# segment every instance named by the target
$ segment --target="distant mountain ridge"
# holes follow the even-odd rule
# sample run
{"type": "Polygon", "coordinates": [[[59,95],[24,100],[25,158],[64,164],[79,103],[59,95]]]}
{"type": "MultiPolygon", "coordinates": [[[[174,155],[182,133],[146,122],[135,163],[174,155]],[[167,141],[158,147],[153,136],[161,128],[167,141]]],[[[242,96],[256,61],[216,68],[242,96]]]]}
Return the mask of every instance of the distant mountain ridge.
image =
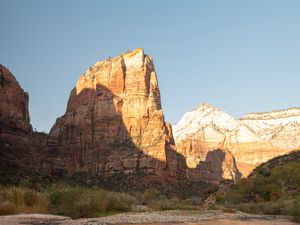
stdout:
{"type": "Polygon", "coordinates": [[[257,113],[250,113],[245,115],[238,119],[233,117],[227,113],[207,103],[200,105],[197,109],[187,112],[179,122],[179,123],[173,126],[173,133],[178,151],[186,157],[189,167],[196,165],[205,160],[207,153],[215,149],[222,149],[228,154],[232,154],[235,158],[238,169],[244,176],[248,175],[254,167],[272,158],[296,149],[300,147],[300,108],[291,108],[284,110],[278,110],[269,112],[257,113]]]}
{"type": "Polygon", "coordinates": [[[161,180],[169,179],[178,180],[185,179],[218,182],[224,179],[238,180],[241,176],[246,176],[258,165],[272,158],[289,152],[300,147],[300,108],[293,108],[263,113],[251,113],[237,119],[210,104],[201,104],[197,109],[187,112],[177,125],[173,126],[173,132],[171,125],[165,121],[161,105],[160,92],[152,58],[144,53],[143,49],[136,49],[108,59],[96,62],[80,77],[76,85],[71,92],[65,114],[56,120],[49,134],[43,134],[33,131],[29,118],[28,104],[29,96],[21,87],[9,70],[0,64],[0,174],[5,175],[9,180],[12,176],[6,172],[15,167],[18,174],[22,171],[43,178],[51,179],[74,175],[78,173],[95,173],[101,176],[109,176],[117,174],[143,174],[156,177],[161,180]]]}

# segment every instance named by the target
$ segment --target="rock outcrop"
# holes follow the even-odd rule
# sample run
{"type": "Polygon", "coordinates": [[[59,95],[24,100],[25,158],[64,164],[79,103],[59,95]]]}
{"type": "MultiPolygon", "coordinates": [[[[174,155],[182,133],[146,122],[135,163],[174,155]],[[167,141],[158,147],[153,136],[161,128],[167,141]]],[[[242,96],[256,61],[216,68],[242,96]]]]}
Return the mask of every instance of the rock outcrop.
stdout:
{"type": "Polygon", "coordinates": [[[229,179],[236,179],[240,176],[239,172],[245,177],[258,165],[274,157],[285,154],[300,147],[300,142],[300,109],[298,108],[262,113],[254,113],[248,114],[239,119],[236,119],[224,112],[209,104],[202,104],[198,109],[187,112],[177,125],[173,126],[174,136],[178,151],[186,157],[188,168],[202,168],[202,171],[197,172],[198,176],[203,177],[202,172],[206,171],[214,177],[219,176],[229,179]],[[224,156],[222,162],[220,173],[219,174],[207,165],[207,157],[217,150],[223,152],[224,156]]]}
{"type": "Polygon", "coordinates": [[[98,62],[88,69],[80,78],[70,96],[65,114],[56,121],[49,134],[48,149],[48,161],[53,175],[65,173],[70,175],[80,171],[87,171],[105,175],[109,175],[122,172],[128,174],[142,171],[147,174],[154,174],[160,176],[177,177],[179,170],[179,156],[174,149],[174,142],[171,131],[171,127],[164,120],[156,74],[152,60],[149,56],[145,55],[142,49],[137,49],[112,58],[98,62]]]}
{"type": "Polygon", "coordinates": [[[0,66],[0,106],[0,116],[1,120],[8,120],[14,123],[18,128],[26,130],[30,130],[31,128],[29,117],[29,113],[28,108],[29,98],[28,93],[24,92],[15,78],[8,69],[1,65],[0,66]]]}
{"type": "MultiPolygon", "coordinates": [[[[40,173],[41,171],[43,159],[46,153],[46,146],[47,136],[33,132],[29,117],[28,104],[29,99],[28,94],[24,92],[15,78],[8,69],[1,65],[0,66],[0,166],[1,172],[7,173],[6,169],[10,169],[12,168],[19,172],[36,173],[40,173]]],[[[1,178],[5,175],[1,174],[1,178]]]]}
{"type": "Polygon", "coordinates": [[[188,178],[192,180],[219,181],[225,179],[237,180],[242,176],[246,176],[258,165],[274,157],[285,154],[300,147],[300,108],[295,108],[265,113],[250,113],[237,120],[224,112],[208,104],[202,104],[198,109],[188,112],[173,129],[176,145],[173,137],[171,125],[165,122],[162,110],[157,78],[152,59],[140,49],[136,49],[113,58],[97,62],[82,75],[71,93],[65,114],[57,120],[48,135],[34,132],[30,123],[28,108],[28,94],[24,92],[15,78],[6,68],[0,65],[0,176],[6,168],[14,168],[18,171],[27,171],[32,174],[41,174],[51,177],[59,177],[73,175],[79,172],[88,172],[98,175],[112,175],[117,173],[134,174],[147,174],[162,178],[188,178]]]}

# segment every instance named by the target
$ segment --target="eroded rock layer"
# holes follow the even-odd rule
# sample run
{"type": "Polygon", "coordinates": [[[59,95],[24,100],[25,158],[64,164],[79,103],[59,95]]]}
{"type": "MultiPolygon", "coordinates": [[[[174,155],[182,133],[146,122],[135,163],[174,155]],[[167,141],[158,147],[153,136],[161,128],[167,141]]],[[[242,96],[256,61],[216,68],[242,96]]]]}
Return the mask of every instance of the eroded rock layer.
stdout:
{"type": "MultiPolygon", "coordinates": [[[[16,169],[17,172],[24,172],[32,174],[35,173],[40,174],[41,172],[42,164],[45,158],[47,135],[36,133],[32,131],[32,127],[29,120],[28,103],[29,99],[28,94],[24,92],[15,78],[8,69],[1,65],[0,66],[0,168],[1,172],[6,173],[10,172],[6,170],[16,169]]],[[[5,174],[1,174],[1,178],[5,176],[5,174]]]]}
{"type": "Polygon", "coordinates": [[[179,171],[178,164],[179,156],[173,149],[174,142],[171,132],[171,127],[165,123],[163,113],[161,109],[160,93],[152,60],[149,56],[145,55],[142,49],[137,49],[107,60],[97,62],[82,75],[70,95],[66,112],[63,116],[56,121],[49,134],[48,149],[48,160],[52,173],[63,173],[72,174],[79,171],[89,171],[107,175],[121,172],[130,173],[142,171],[148,174],[176,177],[179,171]]]}
{"type": "Polygon", "coordinates": [[[298,108],[262,113],[254,113],[248,114],[239,119],[236,119],[224,112],[209,104],[202,104],[198,109],[187,112],[177,125],[173,126],[177,149],[186,157],[188,168],[195,168],[200,167],[217,176],[213,170],[206,165],[208,156],[217,149],[224,151],[224,156],[220,167],[219,176],[229,179],[236,179],[239,175],[239,171],[245,177],[258,165],[274,157],[284,154],[300,147],[300,109],[298,108]]]}

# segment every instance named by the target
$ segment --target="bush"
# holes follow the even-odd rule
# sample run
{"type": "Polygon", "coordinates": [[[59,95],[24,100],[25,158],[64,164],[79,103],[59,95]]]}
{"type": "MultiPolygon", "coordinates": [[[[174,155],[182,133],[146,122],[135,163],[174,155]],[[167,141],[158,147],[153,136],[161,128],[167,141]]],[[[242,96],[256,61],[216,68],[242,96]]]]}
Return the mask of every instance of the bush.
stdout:
{"type": "Polygon", "coordinates": [[[17,210],[16,211],[16,207],[12,202],[6,201],[1,201],[0,204],[0,215],[6,215],[15,213],[17,210]]]}
{"type": "Polygon", "coordinates": [[[158,199],[164,196],[161,196],[161,192],[159,190],[153,189],[147,189],[143,194],[143,196],[145,200],[145,201],[149,201],[154,199],[158,199]]]}
{"type": "Polygon", "coordinates": [[[259,167],[255,170],[257,173],[247,178],[243,179],[233,186],[231,190],[225,195],[225,203],[228,204],[251,203],[270,202],[277,202],[281,199],[288,200],[292,200],[297,196],[300,191],[300,163],[296,162],[288,162],[274,167],[267,167],[265,166],[259,167]]]}
{"type": "Polygon", "coordinates": [[[13,187],[1,187],[0,190],[0,213],[1,215],[17,213],[23,212],[30,213],[47,213],[48,211],[48,203],[46,194],[41,193],[27,188],[24,188],[12,186],[13,187]]]}
{"type": "Polygon", "coordinates": [[[237,209],[244,212],[248,213],[263,214],[278,215],[282,214],[286,214],[286,211],[290,211],[291,210],[287,208],[288,204],[287,206],[283,201],[278,201],[276,202],[265,202],[253,203],[255,202],[249,203],[245,203],[237,205],[237,209]]]}
{"type": "Polygon", "coordinates": [[[116,193],[97,188],[90,189],[77,187],[68,187],[66,188],[52,191],[49,198],[50,202],[50,212],[56,214],[69,216],[73,218],[88,217],[95,217],[103,212],[120,212],[129,211],[136,202],[135,198],[127,194],[123,193],[116,193]]]}
{"type": "Polygon", "coordinates": [[[193,210],[200,209],[196,206],[191,204],[187,201],[178,199],[179,198],[174,197],[170,199],[162,198],[158,199],[154,199],[148,202],[147,205],[150,208],[154,210],[193,210]]]}
{"type": "Polygon", "coordinates": [[[150,208],[154,210],[173,210],[177,209],[188,210],[193,210],[198,209],[197,205],[199,205],[199,198],[192,198],[185,200],[174,197],[168,198],[159,191],[160,190],[154,189],[147,189],[142,195],[138,197],[141,203],[146,205],[150,208]]]}
{"type": "Polygon", "coordinates": [[[239,210],[250,213],[279,214],[288,215],[292,215],[296,221],[300,221],[300,195],[299,197],[300,189],[300,150],[296,153],[292,153],[288,155],[276,158],[256,168],[252,174],[247,178],[243,179],[233,186],[225,196],[225,201],[224,205],[230,207],[235,207],[239,210]]]}
{"type": "Polygon", "coordinates": [[[300,196],[296,198],[293,203],[293,206],[291,212],[292,210],[292,215],[294,219],[296,222],[300,222],[300,196]]]}
{"type": "Polygon", "coordinates": [[[125,193],[112,192],[98,188],[73,187],[59,184],[55,184],[40,192],[23,187],[4,187],[0,188],[0,215],[19,213],[49,213],[68,216],[72,218],[95,217],[104,216],[121,212],[129,211],[136,208],[160,210],[170,210],[177,209],[190,210],[199,209],[201,202],[201,198],[197,197],[185,200],[174,197],[168,198],[158,190],[154,189],[149,189],[142,193],[135,193],[135,197],[125,193]]]}
{"type": "Polygon", "coordinates": [[[216,192],[215,194],[215,198],[217,203],[225,203],[225,193],[220,192],[216,192]]]}

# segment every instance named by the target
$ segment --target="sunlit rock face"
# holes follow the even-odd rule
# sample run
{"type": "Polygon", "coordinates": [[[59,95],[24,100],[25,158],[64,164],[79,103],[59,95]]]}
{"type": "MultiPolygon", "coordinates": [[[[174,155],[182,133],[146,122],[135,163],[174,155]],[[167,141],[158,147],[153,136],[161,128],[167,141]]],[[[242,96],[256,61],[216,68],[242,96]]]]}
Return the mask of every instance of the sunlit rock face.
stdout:
{"type": "MultiPolygon", "coordinates": [[[[36,133],[32,131],[32,127],[29,120],[28,104],[29,100],[29,96],[20,86],[16,79],[8,69],[1,65],[0,66],[0,171],[15,169],[22,172],[35,173],[40,173],[41,171],[43,159],[45,155],[45,150],[47,137],[45,135],[36,133]]],[[[5,172],[11,172],[10,170],[5,172]]]]}
{"type": "Polygon", "coordinates": [[[187,112],[177,125],[173,126],[174,136],[178,151],[186,157],[188,168],[194,168],[201,167],[202,169],[207,170],[214,176],[216,172],[206,166],[208,154],[217,149],[222,150],[225,155],[224,159],[220,167],[222,176],[227,179],[236,179],[240,176],[239,172],[245,177],[258,165],[272,158],[286,153],[300,147],[300,109],[298,108],[262,113],[254,113],[248,114],[239,119],[234,118],[225,112],[220,110],[213,106],[208,104],[202,104],[195,110],[187,112]]]}
{"type": "Polygon", "coordinates": [[[49,135],[48,148],[48,160],[50,164],[52,173],[57,174],[63,173],[72,174],[79,171],[89,171],[107,175],[121,172],[131,173],[142,171],[148,174],[155,174],[161,176],[177,177],[178,171],[178,154],[173,150],[174,142],[170,125],[165,123],[163,113],[161,108],[160,93],[158,86],[156,74],[152,60],[149,56],[144,54],[143,49],[137,49],[112,58],[97,62],[82,75],[70,95],[66,112],[62,117],[58,118],[49,135]]]}

